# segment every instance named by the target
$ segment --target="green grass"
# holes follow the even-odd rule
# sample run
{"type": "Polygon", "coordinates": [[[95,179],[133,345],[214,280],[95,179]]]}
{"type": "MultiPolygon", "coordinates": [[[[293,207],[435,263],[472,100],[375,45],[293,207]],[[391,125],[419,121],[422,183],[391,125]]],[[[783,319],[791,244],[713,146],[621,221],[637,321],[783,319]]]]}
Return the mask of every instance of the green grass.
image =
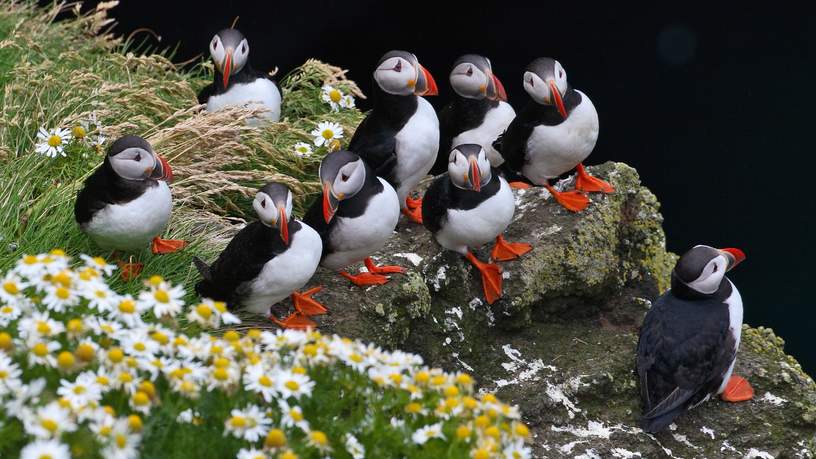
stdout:
{"type": "MultiPolygon", "coordinates": [[[[102,162],[104,151],[79,147],[66,158],[51,159],[34,153],[38,128],[73,127],[94,113],[108,142],[126,133],[146,137],[158,152],[170,160],[177,178],[172,187],[176,206],[166,236],[188,240],[191,246],[180,253],[155,257],[146,250],[131,256],[145,264],[144,273],[161,275],[191,290],[197,276],[190,262],[194,254],[212,260],[234,231],[234,224],[253,217],[250,204],[255,189],[272,178],[289,184],[296,196],[296,210],[301,213],[319,187],[315,179],[321,152],[306,160],[292,154],[293,143],[312,140],[309,132],[319,121],[330,120],[344,125],[346,142],[363,115],[355,109],[332,113],[319,97],[321,85],[328,81],[347,92],[360,93],[355,84],[345,79],[342,70],[313,60],[280,79],[284,93],[283,121],[260,128],[246,127],[244,120],[252,115],[251,110],[237,109],[211,114],[196,109],[196,92],[211,80],[212,65],[204,61],[190,71],[179,71],[163,53],[139,53],[134,45],[120,42],[108,36],[95,36],[105,17],[92,15],[53,23],[56,9],[45,10],[0,1],[0,178],[0,271],[9,268],[22,254],[41,253],[60,246],[70,254],[91,253],[106,256],[81,233],[73,218],[73,202],[85,178],[102,162]]],[[[135,292],[142,282],[120,283],[113,286],[121,291],[135,292]]]]}

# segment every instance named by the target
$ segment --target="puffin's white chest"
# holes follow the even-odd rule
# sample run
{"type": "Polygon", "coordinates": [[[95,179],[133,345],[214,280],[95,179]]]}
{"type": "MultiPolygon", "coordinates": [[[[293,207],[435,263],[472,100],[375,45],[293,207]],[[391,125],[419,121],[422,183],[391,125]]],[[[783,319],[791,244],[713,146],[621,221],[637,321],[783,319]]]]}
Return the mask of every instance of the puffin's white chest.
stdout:
{"type": "Polygon", "coordinates": [[[448,209],[447,218],[442,227],[435,235],[438,242],[447,249],[452,250],[464,255],[469,247],[477,248],[493,240],[506,229],[512,220],[515,208],[515,200],[511,189],[503,177],[493,177],[500,179],[500,188],[498,192],[471,210],[460,210],[448,209]]]}
{"type": "Polygon", "coordinates": [[[421,97],[417,97],[417,108],[414,114],[396,135],[396,145],[397,163],[395,169],[396,180],[399,185],[397,191],[401,204],[422,178],[428,174],[435,161],[439,143],[439,123],[436,113],[431,104],[421,97]]]}
{"type": "Polygon", "coordinates": [[[158,185],[150,187],[139,197],[125,204],[111,204],[97,212],[89,222],[82,228],[102,249],[132,251],[144,249],[151,240],[162,233],[166,227],[172,210],[172,198],[169,187],[165,181],[159,181],[158,185]]]}
{"type": "Polygon", "coordinates": [[[498,106],[490,110],[485,114],[485,118],[479,126],[461,133],[454,137],[451,143],[451,147],[467,143],[471,143],[480,145],[484,148],[490,162],[493,167],[498,167],[504,162],[504,158],[493,148],[492,144],[506,129],[510,124],[516,115],[515,111],[508,103],[501,101],[498,106]]]}
{"type": "Polygon", "coordinates": [[[207,102],[206,109],[211,112],[220,110],[226,107],[247,105],[251,107],[266,107],[268,110],[263,117],[271,121],[279,121],[281,110],[281,95],[277,87],[272,81],[265,78],[259,78],[251,82],[234,84],[223,94],[210,96],[207,102]]]}
{"type": "MultiPolygon", "coordinates": [[[[728,304],[730,325],[729,326],[730,331],[735,339],[735,348],[737,352],[740,344],[743,318],[743,306],[741,296],[736,287],[731,282],[732,292],[728,299],[724,302],[728,304]]],[[[718,390],[718,394],[723,392],[733,372],[736,360],[736,355],[724,376],[723,382],[718,390]]]]}
{"type": "Polygon", "coordinates": [[[378,178],[385,187],[382,192],[372,197],[365,212],[360,216],[354,218],[334,217],[338,219],[329,236],[332,253],[324,258],[322,265],[328,269],[337,270],[344,268],[349,265],[360,261],[381,249],[392,234],[398,222],[400,211],[400,203],[397,194],[391,185],[381,178],[378,178]]]}
{"type": "Polygon", "coordinates": [[[586,159],[594,148],[598,135],[599,125],[597,112],[590,99],[578,90],[582,98],[581,103],[575,107],[564,122],[554,126],[540,125],[534,128],[527,142],[527,151],[522,174],[536,184],[543,185],[549,179],[554,178],[570,170],[586,159]]]}
{"type": "Polygon", "coordinates": [[[242,306],[248,311],[261,314],[269,311],[270,306],[274,305],[305,285],[313,275],[320,261],[322,250],[322,242],[317,232],[301,221],[301,229],[295,233],[287,250],[266,263],[260,273],[250,285],[250,292],[242,302],[242,306]]]}

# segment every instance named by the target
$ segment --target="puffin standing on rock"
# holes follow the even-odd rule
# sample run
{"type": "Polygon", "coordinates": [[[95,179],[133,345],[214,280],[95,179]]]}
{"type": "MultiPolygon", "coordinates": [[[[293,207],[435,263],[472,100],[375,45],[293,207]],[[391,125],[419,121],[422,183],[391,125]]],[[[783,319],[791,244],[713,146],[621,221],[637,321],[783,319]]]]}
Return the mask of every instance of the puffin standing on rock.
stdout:
{"type": "MultiPolygon", "coordinates": [[[[155,153],[147,141],[135,135],[126,135],[112,143],[103,162],[84,183],[83,188],[78,194],[74,209],[75,218],[81,229],[102,249],[117,251],[136,251],[145,248],[152,241],[151,247],[153,254],[165,254],[179,250],[187,244],[182,240],[162,240],[159,236],[166,229],[172,210],[172,198],[168,182],[172,180],[172,170],[166,160],[155,153]]],[[[139,275],[143,266],[141,263],[122,263],[122,277],[128,280],[139,275]]]]}
{"type": "Polygon", "coordinates": [[[322,184],[323,196],[306,213],[304,221],[315,229],[322,239],[323,247],[321,266],[334,270],[358,286],[383,285],[390,279],[384,274],[405,272],[404,268],[397,266],[376,266],[369,256],[382,248],[393,232],[399,220],[400,204],[396,190],[385,180],[376,176],[370,166],[357,155],[346,150],[339,150],[326,155],[320,164],[319,177],[322,184]],[[353,275],[345,270],[348,266],[363,260],[368,271],[353,275]]]}
{"type": "Polygon", "coordinates": [[[374,73],[373,108],[357,129],[349,144],[349,150],[360,156],[373,170],[375,174],[387,180],[397,191],[403,214],[416,223],[421,223],[421,199],[411,199],[409,194],[432,168],[437,154],[439,143],[439,123],[435,110],[422,96],[438,95],[436,83],[430,73],[420,65],[415,55],[404,51],[390,51],[381,58],[374,73]]]}
{"type": "Polygon", "coordinates": [[[551,58],[538,58],[527,66],[523,81],[524,89],[532,99],[512,122],[506,131],[494,144],[505,160],[505,172],[521,180],[513,183],[514,187],[527,188],[528,182],[545,187],[562,206],[575,212],[585,209],[590,201],[584,192],[613,192],[614,188],[606,182],[589,175],[582,163],[593,150],[598,136],[599,125],[597,112],[590,99],[582,92],[574,89],[568,84],[566,73],[559,62],[551,58]],[[558,192],[549,182],[577,167],[576,191],[558,192]]]}
{"type": "Polygon", "coordinates": [[[515,259],[531,250],[532,245],[524,243],[510,243],[504,240],[502,234],[512,220],[515,208],[515,200],[509,184],[491,168],[485,149],[477,144],[463,144],[453,148],[449,155],[448,174],[437,177],[426,192],[422,206],[423,224],[434,236],[437,242],[445,248],[459,253],[467,258],[481,273],[485,298],[490,305],[502,296],[502,277],[500,267],[493,263],[486,263],[477,259],[469,249],[479,247],[495,239],[496,243],[491,255],[494,260],[503,261],[515,259]]]}
{"type": "Polygon", "coordinates": [[[640,334],[636,363],[644,412],[641,423],[644,430],[653,433],[663,430],[679,415],[719,393],[724,401],[735,402],[750,400],[754,391],[745,379],[732,374],[740,342],[743,314],[742,300],[737,289],[725,274],[746,258],[741,250],[732,248],[720,249],[699,245],[686,252],[678,261],[671,275],[671,289],[658,298],[645,317],[640,334]]]}
{"type": "Polygon", "coordinates": [[[322,250],[322,243],[317,232],[308,225],[292,218],[292,193],[284,184],[271,182],[259,190],[253,202],[253,208],[260,219],[244,227],[230,242],[211,267],[196,257],[194,262],[203,279],[195,287],[198,294],[204,297],[226,302],[231,309],[241,309],[260,314],[268,314],[271,320],[285,328],[306,329],[317,325],[307,317],[326,313],[327,309],[310,296],[322,289],[318,286],[303,293],[295,292],[311,279],[320,261],[322,250]],[[270,307],[290,295],[296,312],[281,321],[270,313],[270,307]]]}
{"type": "Polygon", "coordinates": [[[217,111],[226,107],[248,105],[252,107],[263,107],[267,109],[262,115],[264,119],[271,121],[278,121],[281,113],[281,92],[276,82],[267,74],[254,70],[248,61],[249,47],[247,40],[237,29],[230,28],[219,31],[210,42],[209,50],[216,69],[213,83],[202,89],[198,96],[199,104],[206,104],[206,109],[210,112],[217,111]]]}
{"type": "Polygon", "coordinates": [[[490,59],[479,55],[469,54],[461,57],[455,61],[450,76],[450,84],[456,94],[451,102],[440,111],[440,144],[435,164],[431,170],[431,174],[438,175],[447,171],[449,154],[452,146],[468,143],[479,144],[484,148],[493,167],[499,167],[505,161],[492,144],[507,128],[515,117],[515,112],[511,105],[506,102],[507,96],[502,83],[493,73],[490,59]]]}

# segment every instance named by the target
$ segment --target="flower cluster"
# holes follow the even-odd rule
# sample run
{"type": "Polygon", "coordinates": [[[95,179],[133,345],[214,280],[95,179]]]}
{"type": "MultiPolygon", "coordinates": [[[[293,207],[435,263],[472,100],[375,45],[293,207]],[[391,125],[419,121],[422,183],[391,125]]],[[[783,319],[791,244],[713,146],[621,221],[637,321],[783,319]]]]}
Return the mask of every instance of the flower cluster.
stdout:
{"type": "Polygon", "coordinates": [[[472,376],[462,373],[453,374],[426,367],[419,356],[398,351],[389,353],[375,346],[335,336],[288,330],[228,330],[218,336],[205,330],[241,322],[222,303],[206,300],[186,306],[184,289],[158,276],[149,277],[139,295],[118,294],[105,281],[116,268],[101,258],[82,255],[75,262],[59,249],[46,254],[26,255],[0,279],[0,423],[0,437],[9,438],[12,432],[22,432],[14,452],[25,458],[65,459],[85,449],[101,452],[102,457],[135,458],[153,442],[167,441],[158,448],[167,454],[183,438],[214,449],[203,455],[214,457],[262,458],[353,457],[381,457],[385,450],[402,457],[528,458],[531,450],[524,444],[529,432],[516,407],[506,405],[491,394],[476,395],[472,376]],[[171,425],[180,430],[174,436],[164,431],[171,425]]]}
{"type": "Polygon", "coordinates": [[[88,146],[92,147],[99,152],[106,139],[106,137],[99,132],[99,127],[94,114],[88,120],[84,120],[76,124],[70,128],[60,128],[48,129],[41,127],[37,133],[37,138],[38,142],[35,147],[35,151],[40,154],[54,159],[58,156],[67,157],[66,148],[88,146]]]}
{"type": "Polygon", "coordinates": [[[330,85],[326,84],[321,89],[321,99],[329,105],[332,111],[337,112],[341,109],[350,109],[355,108],[355,102],[354,97],[350,94],[345,94],[340,90],[330,85]]]}

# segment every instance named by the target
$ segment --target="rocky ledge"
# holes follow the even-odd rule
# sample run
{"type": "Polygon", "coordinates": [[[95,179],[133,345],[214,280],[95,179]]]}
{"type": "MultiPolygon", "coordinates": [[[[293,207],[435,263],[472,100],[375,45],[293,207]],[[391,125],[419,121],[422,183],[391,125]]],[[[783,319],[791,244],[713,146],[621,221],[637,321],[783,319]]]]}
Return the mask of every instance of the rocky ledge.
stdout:
{"type": "MultiPolygon", "coordinates": [[[[676,256],[666,252],[658,199],[640,183],[637,171],[621,163],[608,163],[592,168],[593,173],[613,183],[617,192],[606,196],[594,193],[588,210],[577,215],[561,209],[543,188],[518,191],[516,217],[506,234],[507,240],[533,243],[534,251],[519,260],[503,264],[505,297],[490,306],[482,300],[478,273],[457,254],[442,251],[422,227],[404,223],[376,260],[409,267],[407,275],[394,275],[389,285],[363,290],[351,286],[337,275],[321,270],[314,282],[325,287],[316,297],[330,308],[331,314],[317,318],[321,331],[367,340],[389,348],[399,348],[421,354],[429,365],[471,372],[485,389],[495,390],[507,401],[518,404],[532,428],[535,457],[629,458],[676,457],[813,457],[816,453],[816,384],[783,349],[784,342],[769,329],[745,327],[736,371],[750,380],[756,391],[756,399],[736,405],[712,400],[683,417],[666,432],[649,436],[636,426],[640,410],[637,385],[633,369],[638,327],[652,302],[667,286],[676,256]]],[[[484,248],[476,254],[486,260],[489,248],[484,248]]]]}

